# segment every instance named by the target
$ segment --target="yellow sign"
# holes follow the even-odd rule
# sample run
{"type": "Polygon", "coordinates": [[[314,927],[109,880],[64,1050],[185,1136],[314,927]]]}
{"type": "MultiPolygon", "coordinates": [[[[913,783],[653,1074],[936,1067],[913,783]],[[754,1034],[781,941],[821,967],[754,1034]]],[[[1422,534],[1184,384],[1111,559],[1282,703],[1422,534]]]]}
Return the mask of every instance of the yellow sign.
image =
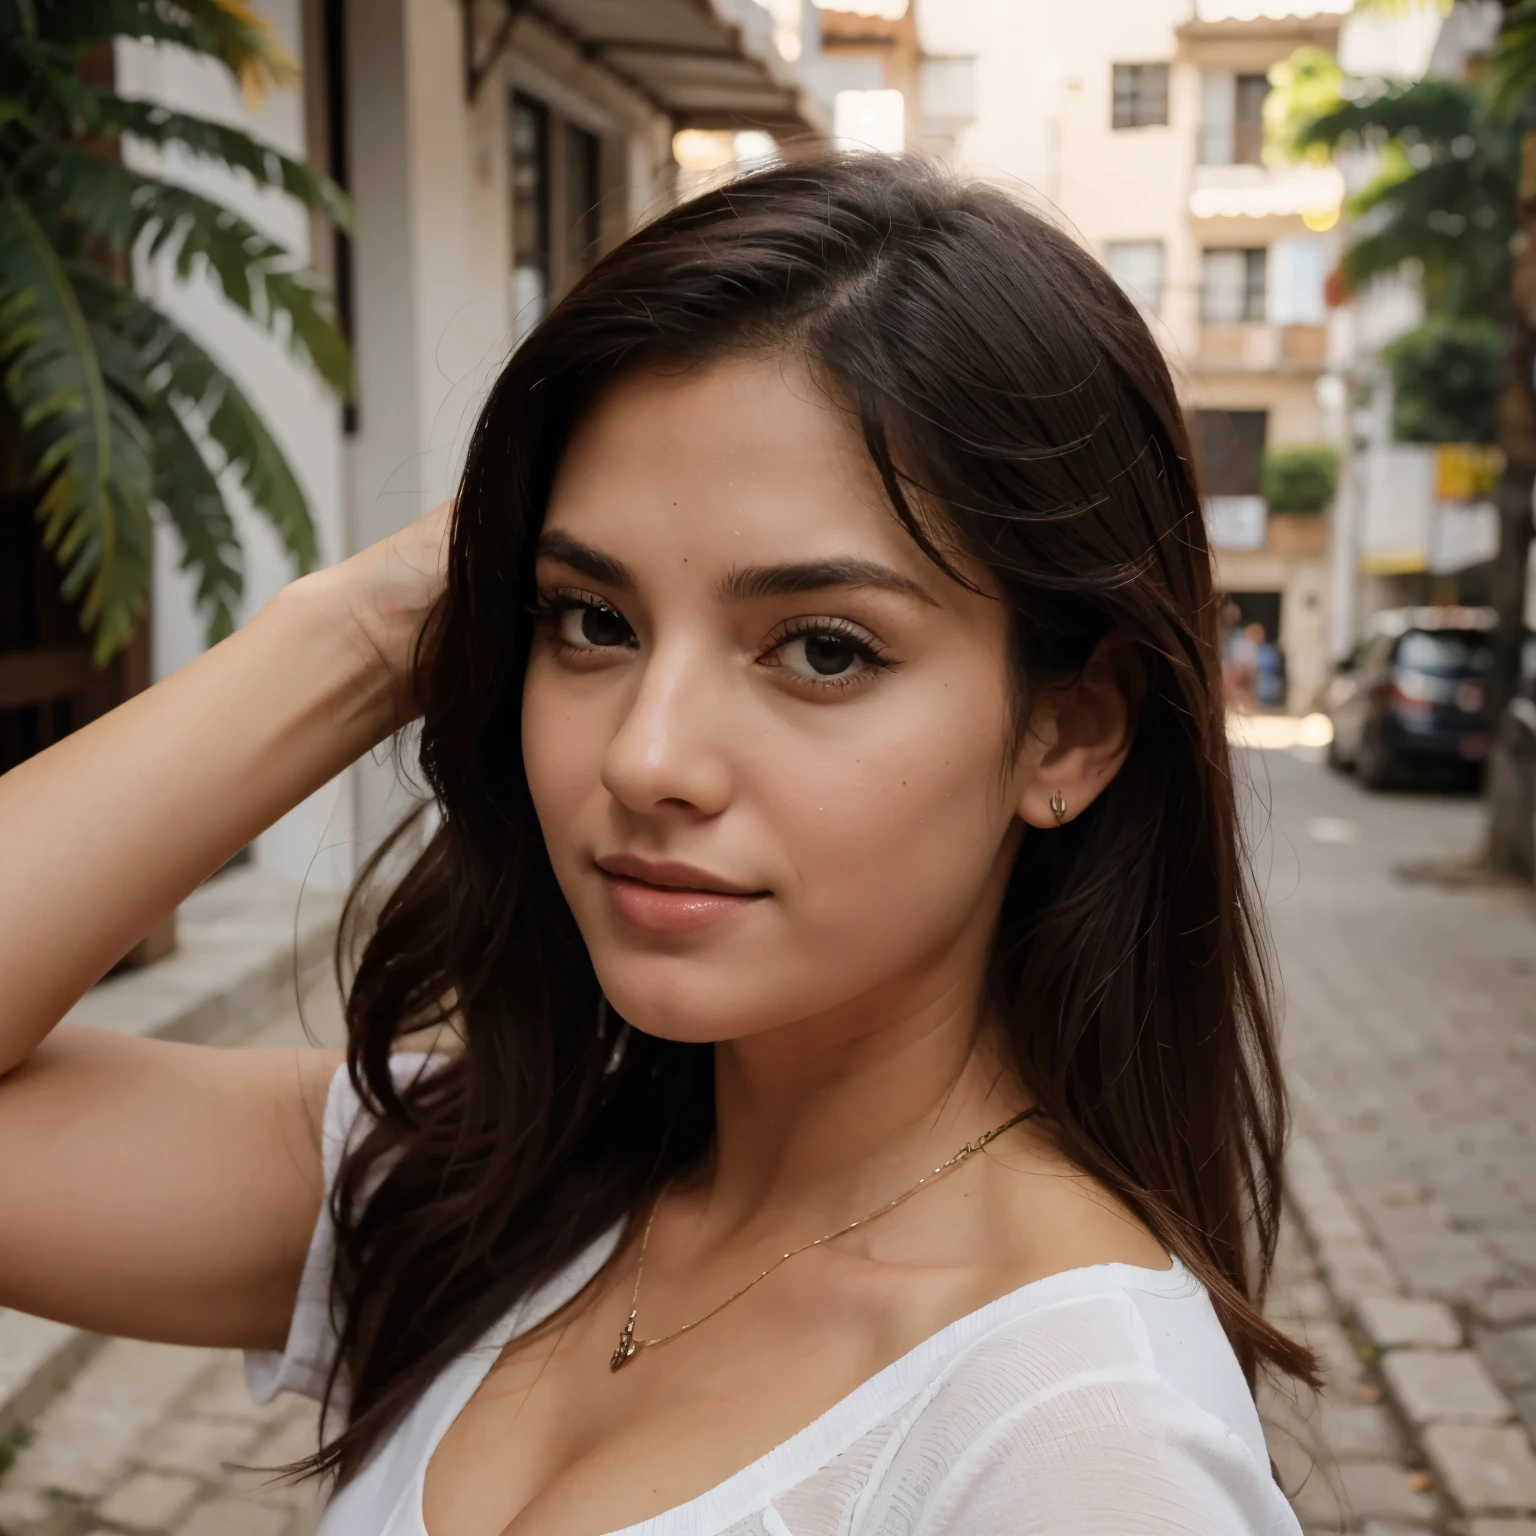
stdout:
{"type": "Polygon", "coordinates": [[[1482,500],[1491,496],[1504,466],[1504,458],[1500,449],[1492,444],[1438,444],[1435,450],[1435,478],[1437,499],[1444,501],[1469,502],[1482,500]]]}

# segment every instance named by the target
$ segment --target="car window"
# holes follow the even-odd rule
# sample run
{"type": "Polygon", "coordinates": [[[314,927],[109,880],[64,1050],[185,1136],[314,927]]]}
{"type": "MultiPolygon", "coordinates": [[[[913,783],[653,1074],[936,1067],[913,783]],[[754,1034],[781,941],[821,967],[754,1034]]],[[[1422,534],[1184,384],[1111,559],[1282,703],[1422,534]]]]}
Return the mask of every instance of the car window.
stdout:
{"type": "Polygon", "coordinates": [[[1390,636],[1380,636],[1373,641],[1362,659],[1361,666],[1373,671],[1385,665],[1391,653],[1394,642],[1390,636]]]}
{"type": "Polygon", "coordinates": [[[1396,666],[1420,672],[1446,674],[1489,671],[1493,664],[1493,657],[1488,635],[1480,631],[1432,631],[1410,630],[1399,639],[1394,659],[1396,666]]]}

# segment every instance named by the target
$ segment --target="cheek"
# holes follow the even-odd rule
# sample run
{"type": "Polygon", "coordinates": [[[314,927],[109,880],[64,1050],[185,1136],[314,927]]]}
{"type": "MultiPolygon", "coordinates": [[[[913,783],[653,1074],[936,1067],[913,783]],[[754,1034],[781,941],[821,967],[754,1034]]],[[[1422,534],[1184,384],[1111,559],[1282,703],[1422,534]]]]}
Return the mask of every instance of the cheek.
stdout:
{"type": "Polygon", "coordinates": [[[886,701],[870,700],[869,730],[851,733],[830,753],[784,753],[779,773],[759,781],[762,797],[797,880],[786,910],[802,943],[838,945],[846,961],[862,952],[874,963],[899,963],[900,955],[947,942],[972,919],[1014,822],[1012,795],[1004,780],[1008,724],[1005,696],[986,685],[964,690],[937,682],[886,701]]]}
{"type": "Polygon", "coordinates": [[[598,782],[603,744],[598,738],[599,724],[591,710],[578,708],[569,688],[564,687],[537,658],[529,666],[524,685],[521,716],[522,755],[530,793],[555,871],[561,875],[574,855],[574,830],[578,808],[589,799],[598,782]]]}

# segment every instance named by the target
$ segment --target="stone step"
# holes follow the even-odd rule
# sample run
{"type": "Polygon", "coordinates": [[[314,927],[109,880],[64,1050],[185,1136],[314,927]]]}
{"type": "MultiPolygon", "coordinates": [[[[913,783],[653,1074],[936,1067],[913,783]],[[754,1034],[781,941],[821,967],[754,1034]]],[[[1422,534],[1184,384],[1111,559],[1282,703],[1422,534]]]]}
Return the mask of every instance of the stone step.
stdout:
{"type": "MultiPolygon", "coordinates": [[[[302,992],[330,960],[342,899],[250,868],[236,868],[212,879],[186,899],[178,913],[178,947],[173,954],[147,967],[107,977],[76,1004],[64,1021],[137,1036],[232,1046],[258,1032],[280,1006],[302,992]]],[[[0,1308],[0,1446],[45,1407],[104,1340],[97,1334],[0,1308]]]]}

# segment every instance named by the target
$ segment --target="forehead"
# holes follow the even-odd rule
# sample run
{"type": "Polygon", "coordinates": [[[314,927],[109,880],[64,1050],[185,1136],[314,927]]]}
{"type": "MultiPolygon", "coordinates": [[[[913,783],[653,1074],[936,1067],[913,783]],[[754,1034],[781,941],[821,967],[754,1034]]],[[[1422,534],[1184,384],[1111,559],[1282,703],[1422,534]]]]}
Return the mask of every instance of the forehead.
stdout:
{"type": "Polygon", "coordinates": [[[651,559],[721,568],[856,554],[877,559],[928,585],[939,575],[894,516],[852,413],[828,394],[803,364],[789,357],[734,358],[673,371],[647,370],[630,375],[604,394],[573,435],[561,462],[544,526],[600,548],[642,571],[651,559]]]}

